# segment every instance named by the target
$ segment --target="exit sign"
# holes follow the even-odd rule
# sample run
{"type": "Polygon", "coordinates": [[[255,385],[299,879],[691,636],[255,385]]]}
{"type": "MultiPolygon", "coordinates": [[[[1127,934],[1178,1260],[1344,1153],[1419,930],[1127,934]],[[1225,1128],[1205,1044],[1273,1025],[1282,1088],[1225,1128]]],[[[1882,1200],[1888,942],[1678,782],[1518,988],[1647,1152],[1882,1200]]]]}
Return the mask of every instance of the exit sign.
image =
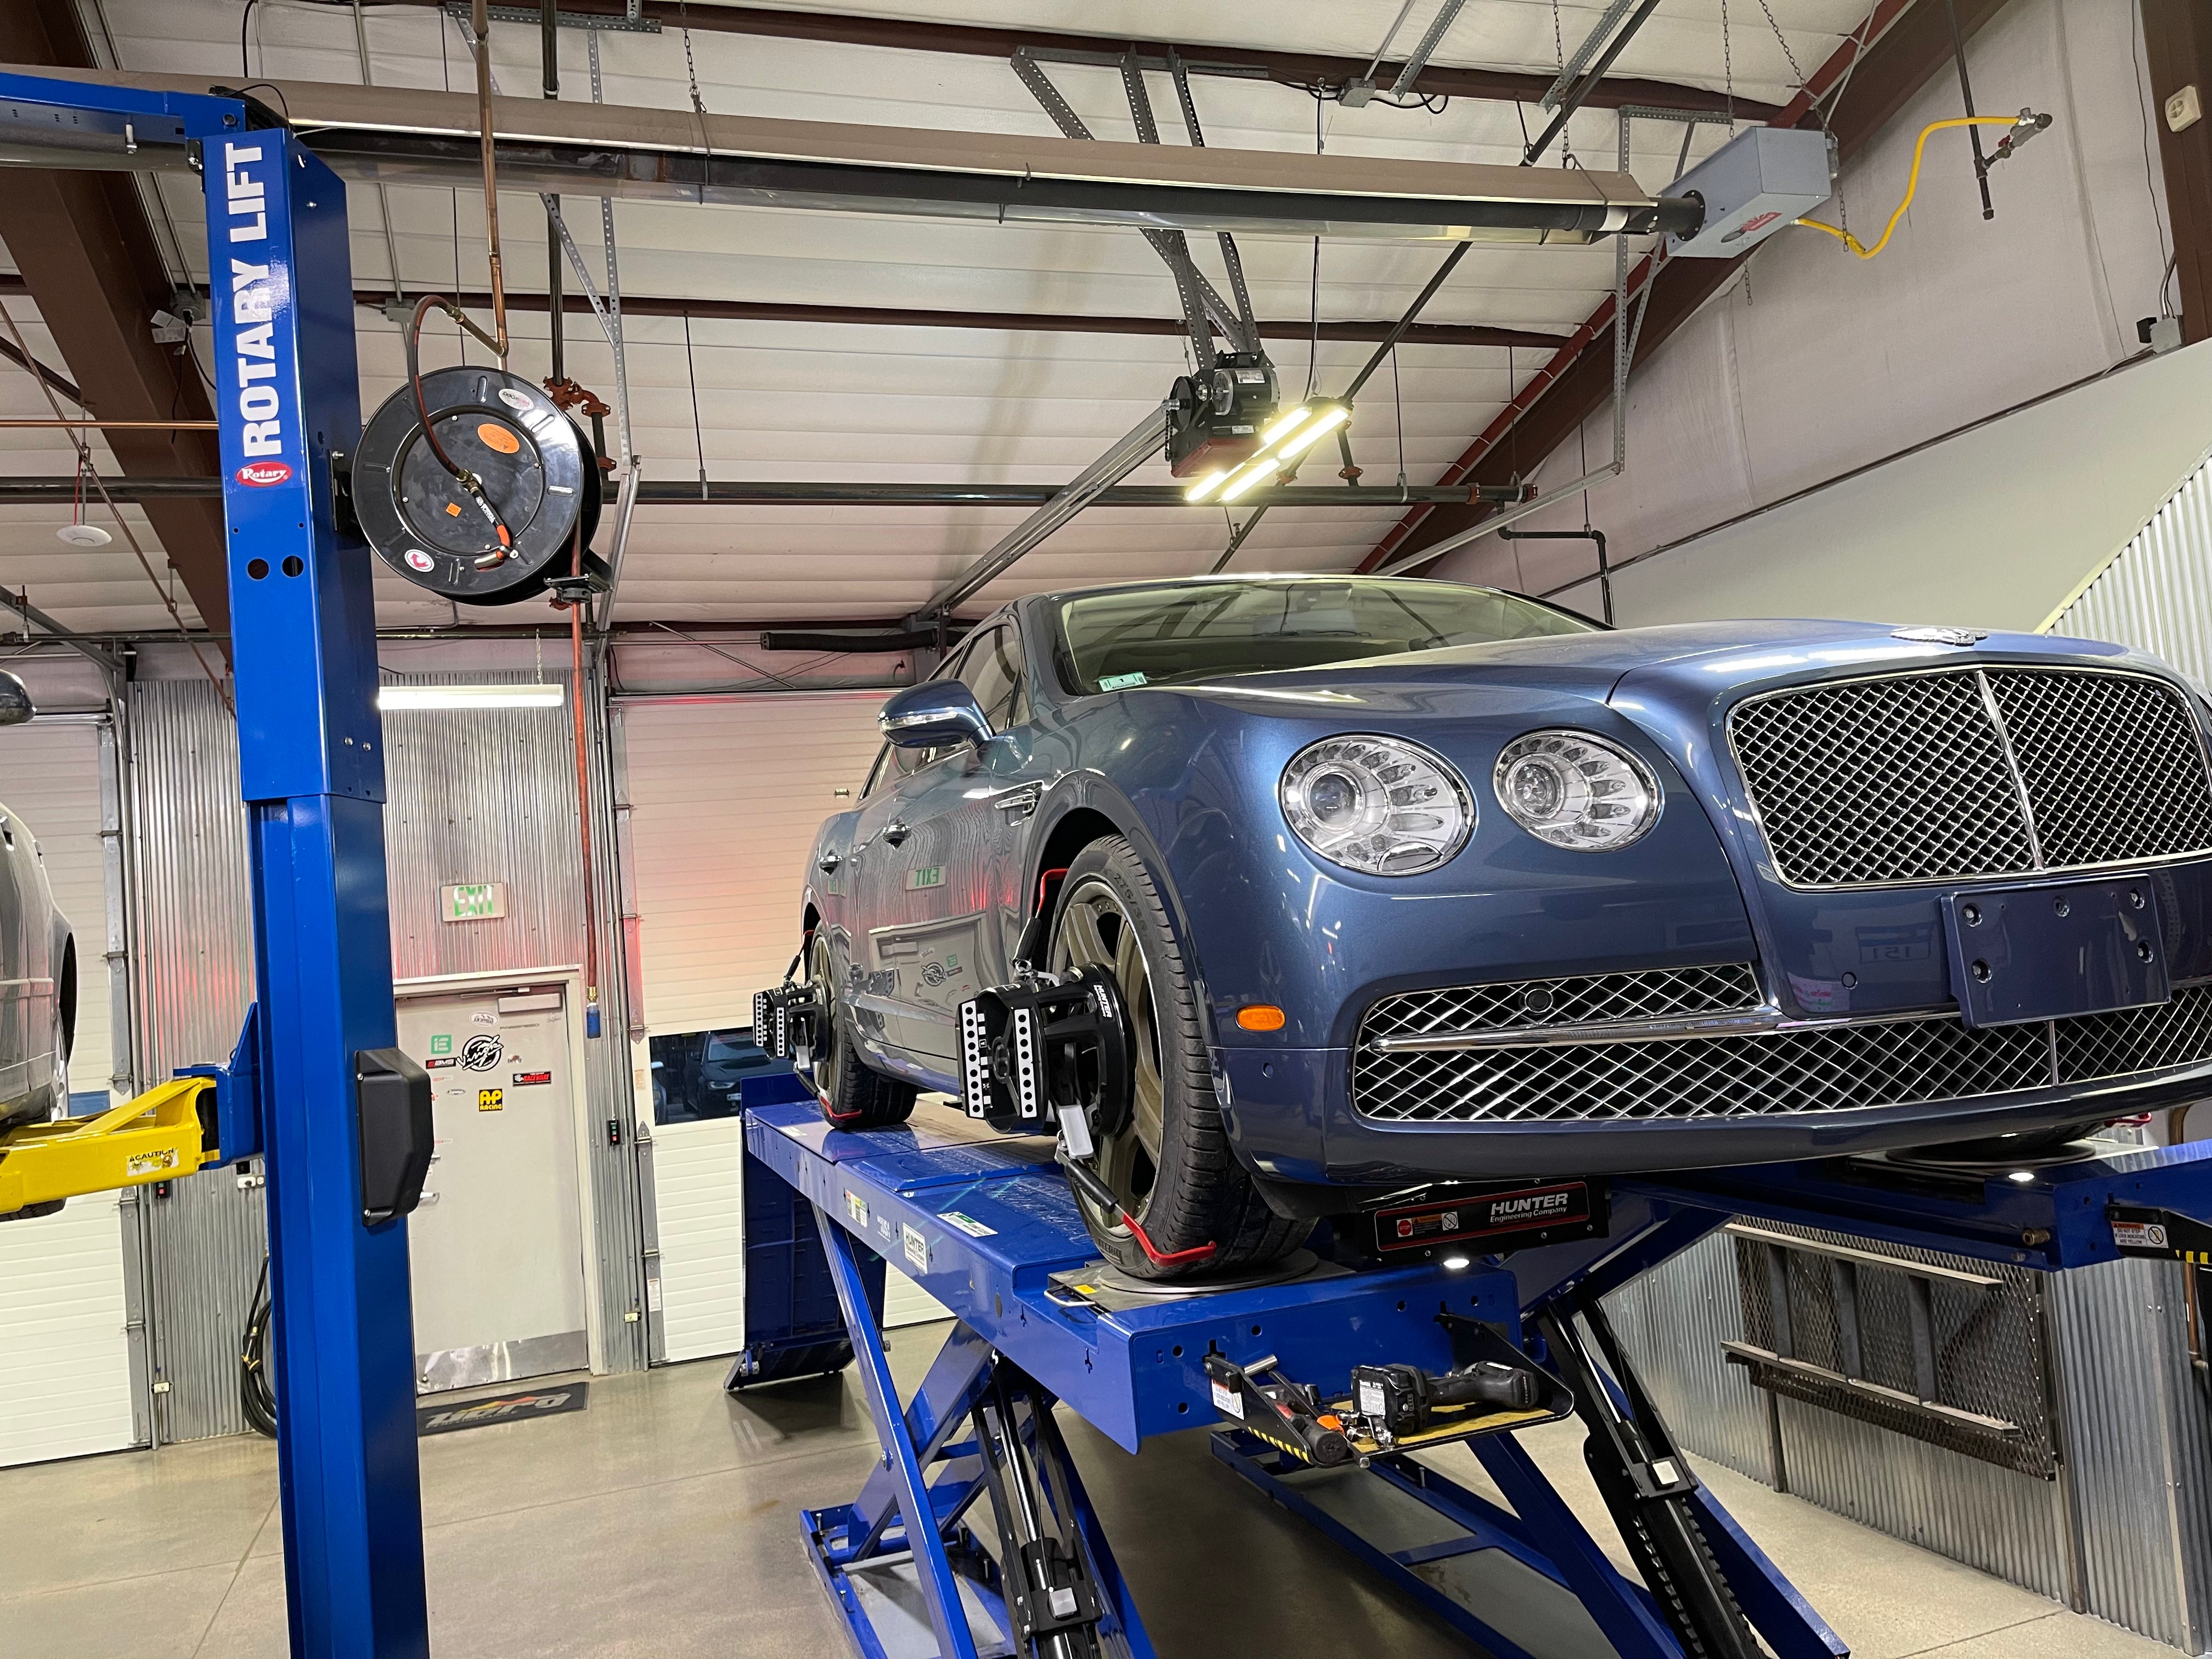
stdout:
{"type": "Polygon", "coordinates": [[[502,882],[445,885],[440,889],[441,921],[454,923],[505,918],[507,912],[507,887],[502,882]]]}

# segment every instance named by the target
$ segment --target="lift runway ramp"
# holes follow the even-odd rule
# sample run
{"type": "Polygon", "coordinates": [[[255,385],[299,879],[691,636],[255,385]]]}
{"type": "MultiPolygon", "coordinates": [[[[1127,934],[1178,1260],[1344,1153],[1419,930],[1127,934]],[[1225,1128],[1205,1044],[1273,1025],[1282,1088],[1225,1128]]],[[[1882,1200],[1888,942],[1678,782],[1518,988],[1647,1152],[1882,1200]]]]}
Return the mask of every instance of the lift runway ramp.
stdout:
{"type": "Polygon", "coordinates": [[[1808,1225],[2015,1267],[2060,1271],[2130,1254],[2187,1259],[2212,1249],[2212,1146],[2138,1148],[2098,1142],[2093,1154],[2017,1170],[1858,1158],[1614,1181],[1604,1231],[1495,1256],[1380,1267],[1323,1261],[1282,1281],[1136,1295],[1102,1281],[1097,1254],[1046,1138],[1003,1138],[954,1114],[926,1111],[902,1127],[856,1133],[833,1129],[810,1099],[750,1107],[746,1128],[748,1179],[779,1176],[812,1210],[884,1457],[855,1501],[801,1512],[809,1554],[860,1659],[1151,1655],[1140,1614],[1054,1419],[1061,1404],[1131,1452],[1153,1436],[1210,1425],[1215,1456],[1489,1652],[1504,1658],[1838,1659],[1848,1649],[1697,1480],[1604,1316],[1603,1297],[1735,1219],[1808,1225]],[[1273,1373],[1335,1401],[1355,1365],[1451,1370],[1478,1328],[1555,1381],[1586,1429],[1585,1458],[1644,1581],[1620,1572],[1511,1431],[1564,1410],[1503,1414],[1457,1434],[1507,1501],[1504,1506],[1453,1480],[1410,1438],[1322,1468],[1263,1419],[1267,1398],[1221,1382],[1273,1373]],[[959,1322],[909,1401],[893,1389],[868,1274],[878,1255],[937,1297],[959,1322]]]}

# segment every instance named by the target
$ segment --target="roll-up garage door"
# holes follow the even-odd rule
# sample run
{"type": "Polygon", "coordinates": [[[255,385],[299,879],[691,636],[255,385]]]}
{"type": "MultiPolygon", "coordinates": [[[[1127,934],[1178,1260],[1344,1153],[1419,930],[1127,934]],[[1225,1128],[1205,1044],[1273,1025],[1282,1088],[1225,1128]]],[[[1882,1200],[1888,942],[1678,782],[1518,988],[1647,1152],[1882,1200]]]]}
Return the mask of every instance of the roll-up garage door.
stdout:
{"type": "MultiPolygon", "coordinates": [[[[621,705],[645,1018],[654,1037],[749,1025],[753,992],[778,983],[796,950],[805,860],[823,818],[853,805],[881,741],[874,722],[881,692],[627,701],[621,705]]],[[[734,1118],[657,1125],[653,1133],[663,1357],[673,1360],[732,1352],[742,1345],[743,1243],[738,1181],[741,1134],[734,1118]]],[[[888,1274],[887,1324],[909,1323],[950,1316],[896,1270],[888,1274]]],[[[652,1101],[639,1101],[640,1121],[652,1121],[652,1101]]]]}
{"type": "MultiPolygon", "coordinates": [[[[77,1455],[134,1444],[121,1227],[117,1196],[111,1193],[72,1200],[57,1215],[0,1224],[0,1465],[77,1455]]],[[[42,720],[0,731],[0,804],[36,837],[56,902],[75,927],[80,988],[70,1082],[85,1110],[97,1107],[88,1093],[106,1097],[110,1072],[105,860],[100,834],[98,727],[88,720],[42,720]]]]}

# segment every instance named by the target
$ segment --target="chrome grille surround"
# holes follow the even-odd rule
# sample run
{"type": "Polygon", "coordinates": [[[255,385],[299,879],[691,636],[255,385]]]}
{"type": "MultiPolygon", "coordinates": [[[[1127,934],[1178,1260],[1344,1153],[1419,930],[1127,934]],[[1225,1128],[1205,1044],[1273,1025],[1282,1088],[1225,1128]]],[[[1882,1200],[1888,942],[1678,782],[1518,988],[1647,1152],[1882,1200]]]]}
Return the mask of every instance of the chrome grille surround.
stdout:
{"type": "MultiPolygon", "coordinates": [[[[1748,1119],[1937,1103],[2152,1072],[2212,1059],[2212,981],[2177,986],[2170,1003],[2121,1012],[1972,1030],[1952,1012],[1793,1027],[1766,1032],[1653,1041],[1569,1042],[1535,1046],[1385,1050],[1376,1046],[1376,1013],[1406,998],[1383,999],[1363,1023],[1352,1060],[1352,1109],[1369,1121],[1408,1125],[1748,1119]]],[[[1509,995],[1540,981],[1460,989],[1509,995]]]]}
{"type": "Polygon", "coordinates": [[[1738,703],[1727,718],[1729,745],[1780,880],[1796,889],[1820,890],[2014,876],[2200,854],[2212,849],[2212,779],[2194,714],[2179,688],[2154,677],[2126,671],[1986,665],[1828,681],[1759,694],[1738,703]]]}
{"type": "Polygon", "coordinates": [[[1381,999],[1368,1010],[1361,1026],[1360,1042],[1433,1033],[1547,1028],[1753,1010],[1762,1003],[1755,969],[1747,963],[1465,986],[1398,994],[1381,999]]]}

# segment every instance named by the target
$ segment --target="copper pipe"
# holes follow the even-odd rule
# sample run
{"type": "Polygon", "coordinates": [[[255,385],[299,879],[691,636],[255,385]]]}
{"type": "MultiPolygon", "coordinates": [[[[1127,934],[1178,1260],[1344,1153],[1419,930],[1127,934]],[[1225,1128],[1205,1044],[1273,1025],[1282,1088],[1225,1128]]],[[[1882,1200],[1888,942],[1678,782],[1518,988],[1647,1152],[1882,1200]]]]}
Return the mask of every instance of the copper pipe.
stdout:
{"type": "Polygon", "coordinates": [[[489,24],[487,0],[472,0],[471,17],[475,42],[481,149],[487,226],[489,264],[496,342],[494,348],[503,369],[507,365],[509,344],[505,302],[495,185],[495,134],[491,112],[488,28],[489,24]]]}
{"type": "Polygon", "coordinates": [[[33,418],[0,418],[0,428],[133,429],[173,430],[219,430],[219,422],[213,420],[173,420],[161,421],[33,418]]]}

